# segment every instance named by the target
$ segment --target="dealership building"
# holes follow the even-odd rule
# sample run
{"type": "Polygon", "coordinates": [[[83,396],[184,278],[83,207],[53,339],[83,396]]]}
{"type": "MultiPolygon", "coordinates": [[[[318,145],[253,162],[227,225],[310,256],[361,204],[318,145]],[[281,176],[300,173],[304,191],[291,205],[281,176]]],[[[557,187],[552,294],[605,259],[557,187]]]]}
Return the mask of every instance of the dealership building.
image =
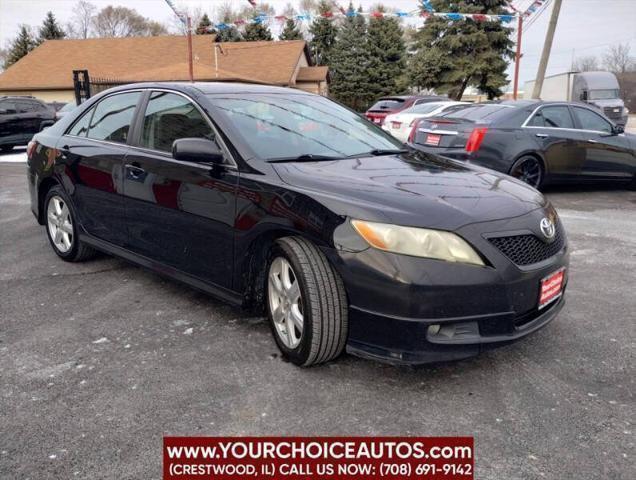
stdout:
{"type": "MultiPolygon", "coordinates": [[[[86,70],[90,78],[105,84],[118,84],[149,81],[189,81],[188,45],[186,36],[157,36],[150,37],[71,39],[46,41],[17,62],[0,75],[0,95],[30,95],[45,101],[69,102],[75,99],[73,71],[86,70]]],[[[324,95],[328,93],[328,67],[312,65],[306,41],[214,42],[214,35],[194,35],[192,39],[193,77],[195,81],[249,82],[290,87],[324,95]]]]}

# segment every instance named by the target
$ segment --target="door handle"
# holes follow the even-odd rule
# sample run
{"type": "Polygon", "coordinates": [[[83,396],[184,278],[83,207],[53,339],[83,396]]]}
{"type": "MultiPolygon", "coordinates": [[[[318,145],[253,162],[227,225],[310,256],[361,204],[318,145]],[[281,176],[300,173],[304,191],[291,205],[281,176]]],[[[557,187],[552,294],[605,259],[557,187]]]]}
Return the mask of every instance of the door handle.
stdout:
{"type": "Polygon", "coordinates": [[[537,132],[536,137],[542,138],[546,138],[550,135],[542,133],[538,133],[537,132]]]}
{"type": "Polygon", "coordinates": [[[131,164],[126,164],[125,167],[129,174],[131,178],[135,179],[139,178],[145,174],[145,170],[138,165],[140,164],[136,164],[135,163],[131,164]]]}
{"type": "Polygon", "coordinates": [[[595,144],[600,143],[597,140],[591,139],[586,140],[590,143],[595,144]]]}

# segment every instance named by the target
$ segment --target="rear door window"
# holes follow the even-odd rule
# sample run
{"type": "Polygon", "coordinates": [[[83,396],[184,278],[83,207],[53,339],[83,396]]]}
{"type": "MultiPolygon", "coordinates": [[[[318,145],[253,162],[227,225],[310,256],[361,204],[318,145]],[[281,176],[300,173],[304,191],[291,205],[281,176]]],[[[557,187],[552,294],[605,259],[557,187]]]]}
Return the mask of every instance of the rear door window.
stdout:
{"type": "Polygon", "coordinates": [[[182,138],[203,138],[214,140],[214,134],[212,128],[194,104],[185,97],[173,93],[154,91],[151,96],[144,114],[141,146],[147,148],[171,153],[173,141],[182,138]]]}
{"type": "Polygon", "coordinates": [[[564,105],[560,106],[547,106],[540,109],[532,118],[528,123],[528,126],[542,127],[547,128],[567,128],[572,129],[575,127],[568,107],[564,105]]]}
{"type": "Polygon", "coordinates": [[[93,107],[88,110],[73,126],[67,133],[70,135],[85,137],[88,131],[88,128],[91,117],[96,107],[93,107]]]}
{"type": "Polygon", "coordinates": [[[573,110],[581,129],[609,133],[613,132],[611,124],[600,115],[588,109],[579,107],[574,107],[573,110]]]}
{"type": "Polygon", "coordinates": [[[141,92],[129,92],[110,96],[100,101],[96,107],[89,126],[88,137],[93,139],[110,141],[120,143],[127,143],[128,135],[135,109],[140,97],[141,92]]]}

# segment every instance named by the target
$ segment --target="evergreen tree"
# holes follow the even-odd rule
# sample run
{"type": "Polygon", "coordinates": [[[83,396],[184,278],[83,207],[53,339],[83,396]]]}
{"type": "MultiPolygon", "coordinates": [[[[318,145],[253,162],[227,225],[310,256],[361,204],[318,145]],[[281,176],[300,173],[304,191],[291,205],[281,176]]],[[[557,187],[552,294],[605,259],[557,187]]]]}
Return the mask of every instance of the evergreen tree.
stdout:
{"type": "Polygon", "coordinates": [[[330,53],[330,72],[331,76],[330,93],[333,97],[351,108],[360,111],[364,110],[373,98],[370,88],[368,74],[368,67],[370,62],[368,45],[366,38],[366,23],[364,17],[360,15],[352,16],[354,10],[351,3],[342,26],[338,31],[335,43],[330,53]]]}
{"type": "Polygon", "coordinates": [[[241,34],[237,28],[231,23],[232,21],[230,17],[227,15],[223,17],[223,22],[226,26],[226,28],[219,28],[215,40],[217,42],[239,42],[244,40],[241,34]]]}
{"type": "Polygon", "coordinates": [[[11,42],[4,65],[4,69],[6,69],[26,55],[37,46],[36,42],[31,33],[28,26],[21,24],[18,36],[11,42]]]}
{"type": "Polygon", "coordinates": [[[199,22],[195,32],[198,35],[211,34],[215,34],[216,32],[213,27],[210,19],[206,13],[204,13],[199,22]]]}
{"type": "Polygon", "coordinates": [[[331,19],[321,15],[332,12],[332,3],[325,0],[321,0],[318,6],[319,15],[312,23],[309,30],[313,37],[310,43],[310,47],[314,61],[316,65],[329,65],[330,61],[330,54],[335,42],[336,36],[338,30],[331,19]]]}
{"type": "MultiPolygon", "coordinates": [[[[398,20],[393,17],[372,17],[369,22],[367,33],[367,46],[369,57],[369,65],[367,71],[367,80],[370,86],[372,97],[376,98],[381,96],[399,93],[398,81],[403,73],[406,66],[406,50],[403,35],[403,31],[398,20]]],[[[383,8],[379,6],[379,11],[383,12],[383,8]]]]}
{"type": "Polygon", "coordinates": [[[253,23],[248,23],[245,27],[243,36],[245,41],[272,41],[273,39],[271,32],[268,27],[264,25],[262,21],[257,21],[253,23]]]}
{"type": "Polygon", "coordinates": [[[302,40],[303,36],[300,30],[297,26],[295,21],[292,19],[287,19],[283,30],[280,36],[280,40],[302,40]]]}
{"type": "MultiPolygon", "coordinates": [[[[411,84],[423,88],[433,88],[440,92],[447,92],[451,98],[459,100],[468,86],[473,85],[490,98],[502,95],[501,87],[509,83],[505,73],[510,59],[513,58],[512,42],[509,37],[511,29],[499,21],[480,21],[465,19],[452,21],[439,17],[429,17],[417,35],[416,46],[417,52],[411,59],[408,71],[411,84]]],[[[510,14],[506,7],[509,2],[505,0],[430,0],[435,11],[486,14],[510,14]]]]}
{"type": "Polygon", "coordinates": [[[62,39],[66,37],[66,34],[62,28],[60,27],[51,11],[47,12],[47,13],[42,25],[39,29],[39,33],[37,43],[40,44],[44,42],[45,40],[62,39]]]}

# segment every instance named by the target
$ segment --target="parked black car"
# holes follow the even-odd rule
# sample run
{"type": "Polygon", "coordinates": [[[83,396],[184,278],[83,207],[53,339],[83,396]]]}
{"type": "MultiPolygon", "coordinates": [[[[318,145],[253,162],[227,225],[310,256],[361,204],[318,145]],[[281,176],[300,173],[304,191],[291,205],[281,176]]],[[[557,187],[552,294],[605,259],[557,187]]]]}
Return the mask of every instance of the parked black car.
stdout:
{"type": "Polygon", "coordinates": [[[470,105],[436,117],[423,119],[414,128],[409,139],[410,144],[420,150],[466,161],[512,175],[537,188],[548,183],[556,183],[607,180],[633,182],[636,174],[636,136],[624,133],[623,127],[614,124],[596,109],[585,104],[521,100],[470,105]]]}
{"type": "Polygon", "coordinates": [[[14,146],[21,145],[26,145],[34,134],[55,123],[55,110],[39,100],[32,97],[16,96],[0,96],[0,149],[3,151],[10,151],[14,146]]]}
{"type": "Polygon", "coordinates": [[[28,146],[28,176],[33,214],[46,229],[53,251],[66,261],[86,260],[97,248],[197,287],[233,304],[266,308],[279,349],[296,364],[307,366],[336,358],[344,349],[363,356],[408,364],[468,357],[486,348],[514,341],[546,325],[561,310],[567,278],[568,253],[565,233],[554,209],[539,192],[506,175],[411,150],[353,112],[325,98],[292,89],[238,84],[157,83],[117,87],[92,98],[36,137],[28,146]]]}

